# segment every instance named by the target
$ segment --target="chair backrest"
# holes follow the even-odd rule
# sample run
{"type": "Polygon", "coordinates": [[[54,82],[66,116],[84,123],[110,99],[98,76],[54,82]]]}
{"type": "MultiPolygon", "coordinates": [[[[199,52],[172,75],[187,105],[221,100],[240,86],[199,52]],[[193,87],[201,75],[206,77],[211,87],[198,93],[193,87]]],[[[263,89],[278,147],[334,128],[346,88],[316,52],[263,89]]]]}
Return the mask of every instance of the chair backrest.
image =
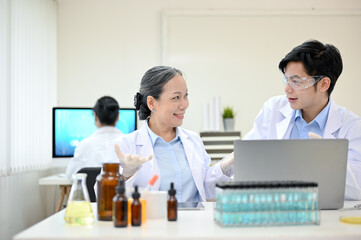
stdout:
{"type": "Polygon", "coordinates": [[[91,202],[96,202],[96,196],[94,190],[94,186],[96,181],[96,177],[100,174],[101,170],[101,167],[87,167],[79,170],[78,173],[86,173],[87,175],[86,182],[87,188],[91,202]]]}

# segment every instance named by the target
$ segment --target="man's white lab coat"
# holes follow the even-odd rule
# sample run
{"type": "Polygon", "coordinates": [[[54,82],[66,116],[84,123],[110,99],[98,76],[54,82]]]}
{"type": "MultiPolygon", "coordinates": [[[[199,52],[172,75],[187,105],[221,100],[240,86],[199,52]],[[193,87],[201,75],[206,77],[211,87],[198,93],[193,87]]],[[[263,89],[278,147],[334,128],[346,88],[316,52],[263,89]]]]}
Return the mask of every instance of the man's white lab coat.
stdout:
{"type": "MultiPolygon", "coordinates": [[[[344,138],[349,139],[348,158],[346,182],[345,199],[361,200],[361,118],[355,114],[343,107],[337,106],[331,98],[330,99],[331,103],[327,121],[325,127],[323,138],[331,139],[340,138],[344,138]]],[[[279,96],[273,97],[266,102],[256,118],[252,130],[242,139],[288,139],[295,122],[291,121],[296,111],[291,108],[286,95],[279,96]]]]}
{"type": "Polygon", "coordinates": [[[114,146],[114,140],[124,134],[120,130],[115,127],[109,126],[105,126],[97,129],[92,135],[85,139],[81,141],[75,150],[74,156],[70,161],[67,167],[66,172],[68,179],[72,180],[72,175],[76,173],[81,169],[85,167],[102,167],[102,164],[106,162],[113,162],[116,157],[114,146]]]}

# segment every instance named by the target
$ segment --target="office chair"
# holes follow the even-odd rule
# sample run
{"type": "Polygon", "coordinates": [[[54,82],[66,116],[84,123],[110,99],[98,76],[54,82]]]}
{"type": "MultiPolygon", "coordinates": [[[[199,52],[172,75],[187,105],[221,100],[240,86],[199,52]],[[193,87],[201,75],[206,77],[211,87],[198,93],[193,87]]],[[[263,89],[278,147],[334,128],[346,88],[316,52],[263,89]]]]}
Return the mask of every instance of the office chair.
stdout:
{"type": "Polygon", "coordinates": [[[94,190],[94,186],[96,181],[96,177],[100,174],[101,171],[101,167],[86,167],[79,170],[78,173],[87,173],[86,184],[89,195],[90,201],[92,202],[96,202],[96,196],[94,190]]]}

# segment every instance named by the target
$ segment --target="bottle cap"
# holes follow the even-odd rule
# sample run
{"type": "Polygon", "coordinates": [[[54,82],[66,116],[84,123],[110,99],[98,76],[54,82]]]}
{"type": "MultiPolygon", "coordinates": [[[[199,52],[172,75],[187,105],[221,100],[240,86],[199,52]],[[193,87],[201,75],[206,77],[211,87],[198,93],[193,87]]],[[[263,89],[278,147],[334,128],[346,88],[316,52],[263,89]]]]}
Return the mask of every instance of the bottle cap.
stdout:
{"type": "Polygon", "coordinates": [[[152,178],[150,179],[148,183],[149,183],[149,185],[153,186],[156,181],[157,181],[158,177],[158,175],[154,174],[152,178]]]}
{"type": "Polygon", "coordinates": [[[119,180],[118,183],[117,187],[114,189],[116,189],[116,193],[120,194],[124,194],[125,192],[125,185],[123,180],[119,180]]]}
{"type": "Polygon", "coordinates": [[[176,194],[176,190],[174,188],[174,184],[175,183],[171,182],[169,192],[168,190],[169,195],[175,195],[176,194]]]}
{"type": "Polygon", "coordinates": [[[140,193],[138,191],[138,186],[135,186],[135,190],[133,194],[132,195],[133,199],[139,199],[140,197],[140,193]]]}

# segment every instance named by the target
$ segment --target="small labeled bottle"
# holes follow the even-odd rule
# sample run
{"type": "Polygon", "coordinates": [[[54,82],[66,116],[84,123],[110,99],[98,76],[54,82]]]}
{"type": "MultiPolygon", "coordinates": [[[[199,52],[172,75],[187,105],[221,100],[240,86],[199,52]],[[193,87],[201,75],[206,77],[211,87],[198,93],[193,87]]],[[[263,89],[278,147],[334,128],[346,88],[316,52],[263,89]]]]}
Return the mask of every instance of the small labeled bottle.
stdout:
{"type": "Polygon", "coordinates": [[[125,195],[125,187],[124,182],[123,180],[119,180],[118,186],[116,188],[116,196],[114,196],[113,201],[113,219],[114,227],[126,227],[128,222],[128,203],[127,199],[125,195]]]}
{"type": "Polygon", "coordinates": [[[133,200],[131,204],[131,222],[132,226],[141,226],[141,222],[142,216],[141,212],[142,208],[141,203],[139,199],[140,198],[140,194],[138,191],[138,186],[135,186],[135,190],[133,194],[132,195],[133,200]]]}
{"type": "Polygon", "coordinates": [[[174,188],[174,184],[173,181],[170,185],[170,188],[168,192],[169,194],[169,198],[167,203],[168,213],[168,221],[176,221],[177,219],[177,200],[175,196],[176,192],[176,191],[174,188]]]}

